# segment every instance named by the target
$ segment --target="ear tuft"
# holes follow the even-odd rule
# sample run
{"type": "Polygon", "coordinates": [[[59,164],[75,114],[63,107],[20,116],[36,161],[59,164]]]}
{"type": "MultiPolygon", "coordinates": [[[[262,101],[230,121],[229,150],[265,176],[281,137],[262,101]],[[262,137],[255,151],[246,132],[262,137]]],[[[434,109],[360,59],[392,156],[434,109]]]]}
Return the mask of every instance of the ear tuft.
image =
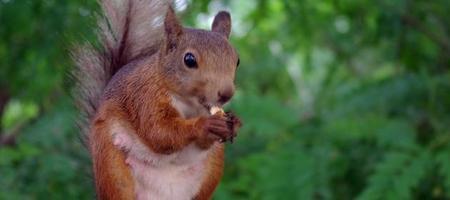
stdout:
{"type": "Polygon", "coordinates": [[[174,48],[175,48],[178,42],[179,38],[182,34],[183,32],[183,28],[178,20],[174,11],[172,7],[170,5],[169,7],[165,17],[164,24],[166,38],[167,52],[170,51],[174,48]]]}
{"type": "Polygon", "coordinates": [[[231,18],[229,13],[225,11],[220,11],[215,17],[212,26],[212,31],[215,32],[222,34],[224,37],[229,38],[229,37],[231,30],[231,18]]]}

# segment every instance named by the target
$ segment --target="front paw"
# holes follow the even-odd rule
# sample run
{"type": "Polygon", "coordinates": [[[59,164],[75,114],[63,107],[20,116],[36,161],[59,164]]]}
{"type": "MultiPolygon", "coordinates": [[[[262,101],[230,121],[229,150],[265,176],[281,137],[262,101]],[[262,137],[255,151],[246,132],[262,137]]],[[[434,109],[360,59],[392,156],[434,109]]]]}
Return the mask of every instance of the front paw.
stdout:
{"type": "Polygon", "coordinates": [[[228,127],[231,131],[231,135],[230,142],[232,143],[234,139],[237,135],[237,133],[239,129],[242,125],[242,123],[240,119],[235,115],[231,112],[226,112],[225,116],[227,119],[227,123],[228,127]]]}
{"type": "Polygon", "coordinates": [[[236,117],[233,113],[229,112],[222,114],[217,114],[213,115],[206,119],[205,126],[205,131],[209,138],[220,142],[224,142],[229,141],[233,142],[233,139],[237,136],[237,132],[239,128],[240,128],[242,124],[238,117],[236,117]]]}
{"type": "Polygon", "coordinates": [[[228,111],[227,113],[216,114],[206,118],[202,118],[200,122],[201,126],[200,132],[201,134],[198,141],[197,140],[197,145],[203,149],[209,148],[213,143],[217,141],[223,143],[227,141],[233,142],[234,137],[236,137],[238,129],[242,126],[242,124],[238,117],[228,111]]]}
{"type": "Polygon", "coordinates": [[[232,128],[230,125],[229,119],[224,115],[215,114],[207,118],[206,118],[203,129],[205,136],[206,137],[210,140],[215,141],[224,142],[231,139],[233,137],[233,133],[232,128]]]}

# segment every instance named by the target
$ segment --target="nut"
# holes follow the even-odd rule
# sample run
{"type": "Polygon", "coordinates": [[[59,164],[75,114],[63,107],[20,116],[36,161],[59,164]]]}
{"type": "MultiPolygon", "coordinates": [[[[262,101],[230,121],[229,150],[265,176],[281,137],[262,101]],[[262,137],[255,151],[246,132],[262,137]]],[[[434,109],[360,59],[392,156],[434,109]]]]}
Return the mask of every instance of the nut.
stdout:
{"type": "Polygon", "coordinates": [[[226,114],[225,113],[222,108],[221,108],[217,106],[213,106],[212,108],[211,106],[210,113],[212,115],[214,115],[218,113],[218,114],[222,116],[226,114]]]}

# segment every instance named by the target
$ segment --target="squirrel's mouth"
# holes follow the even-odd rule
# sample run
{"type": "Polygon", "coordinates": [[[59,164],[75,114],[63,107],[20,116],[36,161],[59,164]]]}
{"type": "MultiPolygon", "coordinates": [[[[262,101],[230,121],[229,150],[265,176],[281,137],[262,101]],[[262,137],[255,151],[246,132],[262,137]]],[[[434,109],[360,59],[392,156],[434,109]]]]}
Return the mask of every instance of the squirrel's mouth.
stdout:
{"type": "Polygon", "coordinates": [[[200,101],[199,103],[203,106],[208,113],[209,113],[210,110],[212,106],[210,104],[203,102],[200,101]]]}
{"type": "Polygon", "coordinates": [[[209,110],[211,107],[207,102],[206,97],[204,96],[202,96],[198,98],[198,103],[204,107],[205,109],[209,111],[209,110]]]}
{"type": "Polygon", "coordinates": [[[221,110],[221,106],[215,105],[205,104],[201,104],[210,115],[213,115],[214,112],[211,110],[214,110],[214,108],[220,108],[221,110]]]}
{"type": "Polygon", "coordinates": [[[199,104],[203,106],[207,112],[208,113],[210,113],[211,108],[214,107],[223,107],[221,106],[212,104],[208,103],[207,104],[206,98],[199,98],[199,104]]]}

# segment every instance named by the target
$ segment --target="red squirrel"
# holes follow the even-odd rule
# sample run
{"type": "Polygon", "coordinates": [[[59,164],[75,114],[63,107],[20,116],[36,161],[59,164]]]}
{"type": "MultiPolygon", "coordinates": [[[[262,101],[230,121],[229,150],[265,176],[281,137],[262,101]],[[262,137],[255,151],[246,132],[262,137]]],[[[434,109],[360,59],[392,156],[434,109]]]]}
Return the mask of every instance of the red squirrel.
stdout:
{"type": "Polygon", "coordinates": [[[228,41],[231,30],[231,20],[229,12],[221,11],[215,16],[211,31],[182,27],[168,0],[104,0],[100,2],[104,15],[99,21],[99,31],[100,47],[95,48],[91,44],[78,48],[74,56],[77,65],[75,76],[78,80],[78,90],[79,102],[83,115],[81,127],[85,129],[88,148],[92,157],[97,199],[178,199],[210,199],[223,174],[224,156],[224,143],[233,139],[242,123],[234,114],[219,112],[213,115],[209,112],[212,107],[221,107],[231,99],[235,90],[234,81],[239,59],[237,52],[228,41]]]}

